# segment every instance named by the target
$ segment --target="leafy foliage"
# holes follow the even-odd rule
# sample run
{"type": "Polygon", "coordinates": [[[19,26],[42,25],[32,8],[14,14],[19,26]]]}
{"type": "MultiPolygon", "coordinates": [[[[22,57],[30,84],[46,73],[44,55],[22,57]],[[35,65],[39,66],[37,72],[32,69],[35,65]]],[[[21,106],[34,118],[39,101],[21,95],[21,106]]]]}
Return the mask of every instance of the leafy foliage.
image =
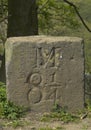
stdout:
{"type": "Polygon", "coordinates": [[[5,84],[1,82],[0,83],[0,103],[7,101],[6,100],[6,93],[5,84]]]}
{"type": "Polygon", "coordinates": [[[3,115],[5,118],[15,120],[23,116],[24,114],[24,108],[22,107],[17,106],[10,102],[5,102],[3,105],[3,115]]]}
{"type": "Polygon", "coordinates": [[[37,0],[39,5],[39,27],[40,33],[42,33],[50,35],[63,35],[63,33],[65,30],[66,29],[67,31],[67,27],[69,30],[69,28],[71,29],[75,28],[76,30],[79,26],[79,22],[77,18],[76,19],[76,14],[73,8],[70,6],[66,4],[64,3],[66,2],[55,0],[50,0],[46,3],[45,4],[45,0],[37,0]]]}
{"type": "Polygon", "coordinates": [[[1,0],[0,3],[0,18],[1,18],[7,14],[8,7],[7,2],[8,4],[8,0],[1,0]]]}
{"type": "Polygon", "coordinates": [[[6,89],[5,84],[0,82],[0,116],[1,118],[5,118],[15,120],[23,116],[24,114],[25,108],[18,106],[14,105],[12,102],[8,102],[6,98],[6,89]]]}

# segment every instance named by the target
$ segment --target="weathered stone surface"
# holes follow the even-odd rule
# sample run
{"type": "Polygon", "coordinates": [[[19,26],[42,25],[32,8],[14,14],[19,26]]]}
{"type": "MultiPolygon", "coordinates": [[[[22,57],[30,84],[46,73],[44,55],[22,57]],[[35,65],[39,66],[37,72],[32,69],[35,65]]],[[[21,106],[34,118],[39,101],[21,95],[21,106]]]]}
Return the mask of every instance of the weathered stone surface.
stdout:
{"type": "Polygon", "coordinates": [[[90,102],[91,104],[91,74],[90,73],[86,73],[85,76],[85,100],[90,102]]]}
{"type": "Polygon", "coordinates": [[[43,111],[49,111],[54,107],[52,106],[56,103],[63,107],[67,107],[69,111],[75,111],[84,107],[84,58],[83,43],[82,39],[78,38],[64,37],[56,37],[36,36],[30,36],[32,37],[27,37],[9,38],[6,43],[6,66],[7,88],[7,94],[8,100],[12,101],[17,104],[26,106],[30,107],[32,111],[42,112],[43,111]]]}

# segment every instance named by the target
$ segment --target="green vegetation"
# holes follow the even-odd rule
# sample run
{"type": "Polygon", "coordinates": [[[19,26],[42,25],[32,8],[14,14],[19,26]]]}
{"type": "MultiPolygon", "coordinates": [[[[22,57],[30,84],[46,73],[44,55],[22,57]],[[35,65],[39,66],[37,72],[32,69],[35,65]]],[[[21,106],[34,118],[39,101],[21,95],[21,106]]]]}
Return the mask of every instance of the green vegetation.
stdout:
{"type": "Polygon", "coordinates": [[[75,116],[73,116],[73,115],[63,111],[59,111],[61,112],[55,112],[48,114],[43,115],[43,118],[42,116],[41,121],[47,122],[50,121],[56,120],[63,121],[65,123],[71,122],[75,122],[78,121],[79,118],[75,116]]]}
{"type": "Polygon", "coordinates": [[[55,36],[61,35],[65,35],[68,31],[69,33],[69,29],[72,29],[70,30],[74,29],[78,30],[80,25],[80,23],[73,8],[64,2],[65,1],[52,0],[48,1],[45,5],[45,0],[37,0],[39,5],[39,32],[40,34],[53,35],[57,35],[55,36]]]}
{"type": "MultiPolygon", "coordinates": [[[[12,103],[7,101],[6,94],[6,88],[5,84],[0,82],[0,119],[4,119],[6,121],[1,125],[7,127],[7,126],[11,126],[15,128],[21,126],[19,127],[30,125],[30,122],[26,120],[22,120],[24,119],[22,118],[25,114],[26,109],[24,107],[20,107],[15,105],[12,103]]],[[[59,104],[55,104],[53,108],[52,112],[48,113],[46,113],[42,116],[40,120],[44,122],[57,121],[61,121],[65,123],[74,122],[82,121],[80,120],[83,119],[88,116],[90,119],[91,117],[91,104],[88,102],[87,101],[86,108],[82,111],[80,111],[74,114],[68,113],[65,108],[61,108],[57,105],[59,104]]],[[[46,127],[45,128],[41,128],[38,130],[53,130],[53,128],[46,127]]],[[[64,128],[60,126],[60,127],[55,128],[55,130],[63,130],[64,128]]]]}
{"type": "Polygon", "coordinates": [[[78,112],[71,114],[73,113],[66,112],[68,111],[64,108],[58,108],[60,107],[56,104],[55,106],[54,104],[54,107],[51,113],[46,113],[42,116],[41,121],[45,122],[54,121],[56,120],[61,121],[65,123],[74,122],[78,122],[87,117],[91,118],[91,104],[89,101],[86,103],[86,107],[82,110],[76,111],[78,112]]]}
{"type": "MultiPolygon", "coordinates": [[[[85,72],[87,73],[91,73],[91,45],[90,40],[91,42],[91,36],[90,31],[89,33],[81,22],[79,18],[72,7],[71,7],[64,2],[63,1],[63,0],[58,2],[55,0],[50,0],[50,2],[45,5],[45,7],[40,10],[42,12],[39,15],[39,30],[40,34],[54,35],[61,36],[73,36],[82,37],[84,39],[85,55],[85,72]]],[[[77,6],[81,16],[82,16],[84,20],[90,29],[91,29],[91,1],[89,0],[84,1],[82,0],[71,0],[71,2],[72,2],[77,6]]],[[[39,2],[40,8],[45,2],[45,0],[39,0],[39,2]]]]}
{"type": "MultiPolygon", "coordinates": [[[[66,36],[64,35],[73,36],[78,36],[84,38],[85,48],[85,72],[90,73],[91,73],[91,44],[90,42],[91,38],[90,34],[91,35],[85,28],[80,21],[78,17],[73,8],[68,5],[62,0],[58,1],[59,0],[49,0],[49,2],[45,3],[47,1],[43,0],[37,0],[38,6],[39,6],[38,9],[39,16],[38,14],[39,22],[39,33],[42,34],[53,35],[66,36]]],[[[6,92],[4,84],[1,84],[0,82],[0,86],[4,86],[2,87],[0,87],[0,116],[2,116],[8,118],[17,118],[22,115],[21,109],[13,105],[15,104],[6,101],[6,96],[5,92],[6,92]],[[14,114],[10,115],[11,111],[14,114]],[[20,113],[17,113],[18,112],[20,113]]],[[[84,1],[82,0],[71,0],[78,8],[81,15],[89,27],[90,29],[91,27],[91,1],[89,0],[84,1]]],[[[7,0],[2,0],[3,2],[2,4],[0,0],[0,20],[6,16],[7,16],[8,7],[7,6],[7,0]]],[[[1,43],[0,45],[0,55],[3,55],[4,49],[3,45],[1,43]]],[[[2,37],[0,33],[0,38],[2,40],[4,40],[4,36],[3,35],[2,37]]],[[[91,109],[91,108],[87,108],[90,109],[91,109]]],[[[90,106],[89,104],[88,106],[90,106]]],[[[71,116],[70,114],[69,116],[71,116]]]]}
{"type": "Polygon", "coordinates": [[[29,125],[29,122],[28,121],[24,121],[20,119],[25,115],[26,109],[26,108],[18,106],[17,106],[11,102],[9,102],[7,101],[6,92],[6,87],[4,83],[0,82],[0,119],[4,119],[5,120],[4,122],[3,124],[2,122],[2,126],[8,127],[6,126],[11,126],[15,128],[21,126],[21,127],[24,126],[29,125]],[[6,121],[5,119],[7,119],[6,121]]]}
{"type": "Polygon", "coordinates": [[[5,118],[9,119],[16,120],[23,116],[25,111],[25,108],[14,105],[12,102],[8,102],[6,98],[6,89],[5,84],[0,82],[0,118],[5,118]]]}
{"type": "Polygon", "coordinates": [[[64,109],[61,110],[56,112],[52,112],[48,114],[44,114],[42,118],[41,117],[41,121],[46,122],[58,120],[64,122],[65,123],[72,122],[76,122],[80,120],[80,117],[77,116],[69,113],[65,111],[64,110],[64,109]]]}
{"type": "MultiPolygon", "coordinates": [[[[79,19],[73,8],[68,5],[61,0],[60,1],[56,0],[49,0],[49,2],[45,4],[45,0],[37,0],[39,7],[38,11],[39,15],[38,14],[39,24],[39,34],[49,35],[64,36],[66,35],[71,36],[76,36],[81,37],[84,39],[85,55],[85,72],[87,73],[91,73],[91,42],[90,44],[91,39],[91,35],[82,24],[79,19]]],[[[23,122],[19,119],[24,115],[25,109],[25,108],[17,106],[12,103],[7,101],[6,96],[6,89],[5,84],[0,82],[0,118],[2,118],[12,120],[9,124],[7,122],[6,125],[12,125],[13,127],[22,126],[26,124],[27,124],[27,122],[23,122]]],[[[67,123],[68,122],[72,122],[80,120],[81,116],[82,115],[86,115],[86,113],[88,113],[87,115],[90,119],[91,117],[91,104],[87,103],[87,108],[83,111],[80,112],[76,115],[71,114],[67,112],[63,109],[58,109],[58,107],[56,103],[53,110],[54,111],[49,114],[44,114],[40,121],[43,121],[60,120],[67,123]]],[[[71,1],[75,3],[75,4],[78,8],[81,15],[91,30],[91,0],[84,0],[86,1],[80,0],[69,0],[71,1]]],[[[7,0],[2,0],[4,5],[0,6],[0,21],[5,17],[7,16],[7,11],[8,9],[7,4],[7,0]]],[[[3,55],[4,49],[4,48],[3,44],[0,44],[0,55],[3,55]]],[[[4,43],[7,37],[1,34],[0,33],[0,38],[3,42],[4,43]]],[[[46,127],[48,128],[41,128],[38,130],[52,130],[54,129],[50,128],[46,127]]],[[[59,127],[61,128],[57,128],[54,130],[62,130],[63,128],[59,127]]],[[[87,126],[83,126],[83,130],[87,129],[87,126]]]]}

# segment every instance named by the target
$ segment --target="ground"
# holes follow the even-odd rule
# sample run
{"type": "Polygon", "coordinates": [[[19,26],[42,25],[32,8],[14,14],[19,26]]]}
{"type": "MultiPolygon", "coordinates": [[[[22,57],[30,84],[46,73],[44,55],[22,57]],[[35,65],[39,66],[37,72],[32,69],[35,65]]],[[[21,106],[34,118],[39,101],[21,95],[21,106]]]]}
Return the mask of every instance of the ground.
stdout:
{"type": "Polygon", "coordinates": [[[32,113],[28,113],[28,115],[21,119],[21,120],[13,122],[13,126],[11,126],[12,122],[13,121],[8,121],[4,119],[0,119],[0,130],[91,130],[91,118],[89,118],[87,117],[81,120],[78,121],[80,122],[73,122],[65,123],[61,121],[56,120],[44,122],[40,120],[42,116],[41,114],[32,113]],[[3,125],[4,123],[4,127],[3,125]],[[21,122],[23,123],[20,123],[21,122]],[[16,127],[17,126],[19,127],[16,127]],[[14,128],[15,127],[17,128],[14,128]]]}

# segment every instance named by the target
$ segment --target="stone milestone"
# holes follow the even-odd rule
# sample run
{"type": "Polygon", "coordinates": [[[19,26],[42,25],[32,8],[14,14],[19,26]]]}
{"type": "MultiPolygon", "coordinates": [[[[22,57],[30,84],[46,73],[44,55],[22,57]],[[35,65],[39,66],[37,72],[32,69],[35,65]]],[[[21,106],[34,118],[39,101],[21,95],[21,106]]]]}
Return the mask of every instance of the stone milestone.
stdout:
{"type": "Polygon", "coordinates": [[[54,104],[58,104],[60,107],[64,107],[73,112],[74,111],[81,109],[84,107],[84,50],[83,41],[81,38],[71,37],[57,37],[37,36],[31,36],[27,37],[19,37],[9,38],[6,43],[6,62],[7,94],[8,100],[13,102],[18,105],[30,107],[31,111],[40,112],[46,112],[51,111],[52,107],[53,109],[54,104]]]}

